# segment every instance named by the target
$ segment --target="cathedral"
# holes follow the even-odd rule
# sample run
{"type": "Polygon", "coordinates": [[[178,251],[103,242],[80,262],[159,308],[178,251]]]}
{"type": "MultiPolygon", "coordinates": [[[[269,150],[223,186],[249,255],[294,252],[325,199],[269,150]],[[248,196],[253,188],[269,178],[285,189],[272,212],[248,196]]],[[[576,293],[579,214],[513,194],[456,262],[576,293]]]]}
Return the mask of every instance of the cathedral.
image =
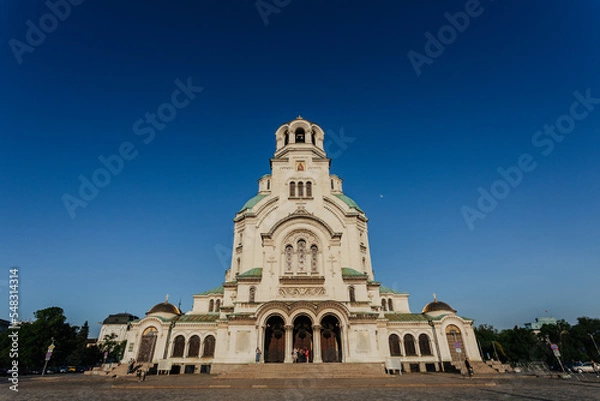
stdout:
{"type": "Polygon", "coordinates": [[[401,367],[406,372],[460,369],[465,358],[481,361],[471,319],[460,317],[453,308],[435,298],[418,313],[412,313],[409,307],[408,294],[386,287],[375,279],[371,262],[367,215],[355,201],[344,193],[341,178],[330,173],[331,160],[324,150],[325,132],[316,124],[299,117],[280,126],[275,132],[276,150],[270,161],[270,173],[258,179],[258,191],[235,213],[231,263],[222,285],[193,295],[193,308],[185,313],[166,300],[152,307],[143,318],[128,322],[124,362],[134,360],[155,369],[181,373],[222,372],[235,366],[253,363],[375,363],[401,367]]]}

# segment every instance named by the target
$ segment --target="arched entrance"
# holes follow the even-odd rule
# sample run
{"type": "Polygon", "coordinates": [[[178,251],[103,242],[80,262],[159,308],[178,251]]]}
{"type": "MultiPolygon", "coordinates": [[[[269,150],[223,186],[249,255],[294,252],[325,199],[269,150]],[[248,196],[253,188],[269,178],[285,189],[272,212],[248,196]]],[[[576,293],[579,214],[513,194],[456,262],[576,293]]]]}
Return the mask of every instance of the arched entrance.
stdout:
{"type": "Polygon", "coordinates": [[[294,320],[293,339],[293,348],[297,348],[299,351],[298,362],[311,362],[313,359],[313,344],[312,321],[308,316],[300,315],[294,320]],[[307,348],[309,352],[309,361],[306,360],[305,351],[307,348]]]}
{"type": "Polygon", "coordinates": [[[279,316],[275,315],[270,317],[267,321],[266,325],[264,347],[264,363],[283,363],[285,358],[285,325],[283,319],[279,316]]]}
{"type": "Polygon", "coordinates": [[[448,344],[450,351],[452,361],[458,362],[467,357],[465,353],[465,346],[460,329],[454,325],[448,325],[445,330],[448,344]],[[457,353],[457,348],[460,349],[460,355],[458,351],[457,353]]]}
{"type": "Polygon", "coordinates": [[[342,352],[339,320],[335,316],[329,315],[323,318],[321,322],[322,329],[321,330],[321,356],[323,362],[342,362],[342,352]]]}
{"type": "Polygon", "coordinates": [[[143,333],[137,359],[137,363],[147,363],[152,362],[154,352],[156,344],[157,336],[157,329],[154,327],[148,327],[143,333]]]}

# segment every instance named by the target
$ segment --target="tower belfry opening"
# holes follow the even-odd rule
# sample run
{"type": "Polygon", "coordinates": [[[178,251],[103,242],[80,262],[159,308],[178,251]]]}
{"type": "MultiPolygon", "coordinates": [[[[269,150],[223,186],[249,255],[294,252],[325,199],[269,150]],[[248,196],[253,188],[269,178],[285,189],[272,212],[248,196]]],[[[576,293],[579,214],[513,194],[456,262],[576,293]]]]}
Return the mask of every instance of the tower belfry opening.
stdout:
{"type": "Polygon", "coordinates": [[[295,143],[305,143],[305,132],[303,128],[301,127],[300,127],[296,129],[295,134],[295,143]]]}

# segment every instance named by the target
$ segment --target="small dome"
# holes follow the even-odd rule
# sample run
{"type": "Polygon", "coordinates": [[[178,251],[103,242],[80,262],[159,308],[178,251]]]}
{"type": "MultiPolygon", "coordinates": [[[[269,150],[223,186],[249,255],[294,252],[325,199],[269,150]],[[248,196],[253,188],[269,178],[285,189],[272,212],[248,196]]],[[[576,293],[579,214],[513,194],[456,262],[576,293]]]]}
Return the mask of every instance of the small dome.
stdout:
{"type": "Polygon", "coordinates": [[[423,308],[422,313],[438,312],[443,311],[455,313],[456,311],[449,305],[447,303],[435,300],[435,301],[429,303],[423,308]]]}
{"type": "Polygon", "coordinates": [[[146,314],[147,315],[155,313],[167,313],[171,314],[180,315],[182,314],[180,310],[176,306],[171,304],[167,301],[158,304],[151,308],[146,314]]]}

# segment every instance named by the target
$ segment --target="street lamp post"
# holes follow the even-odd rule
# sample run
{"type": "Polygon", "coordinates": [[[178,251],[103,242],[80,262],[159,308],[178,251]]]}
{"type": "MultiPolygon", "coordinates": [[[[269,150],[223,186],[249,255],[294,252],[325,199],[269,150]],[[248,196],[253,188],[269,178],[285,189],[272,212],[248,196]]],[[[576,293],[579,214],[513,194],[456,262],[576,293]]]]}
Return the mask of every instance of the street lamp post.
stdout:
{"type": "Polygon", "coordinates": [[[593,343],[595,348],[598,355],[600,355],[600,352],[593,336],[591,333],[588,333],[588,334],[592,340],[593,343]]]}

